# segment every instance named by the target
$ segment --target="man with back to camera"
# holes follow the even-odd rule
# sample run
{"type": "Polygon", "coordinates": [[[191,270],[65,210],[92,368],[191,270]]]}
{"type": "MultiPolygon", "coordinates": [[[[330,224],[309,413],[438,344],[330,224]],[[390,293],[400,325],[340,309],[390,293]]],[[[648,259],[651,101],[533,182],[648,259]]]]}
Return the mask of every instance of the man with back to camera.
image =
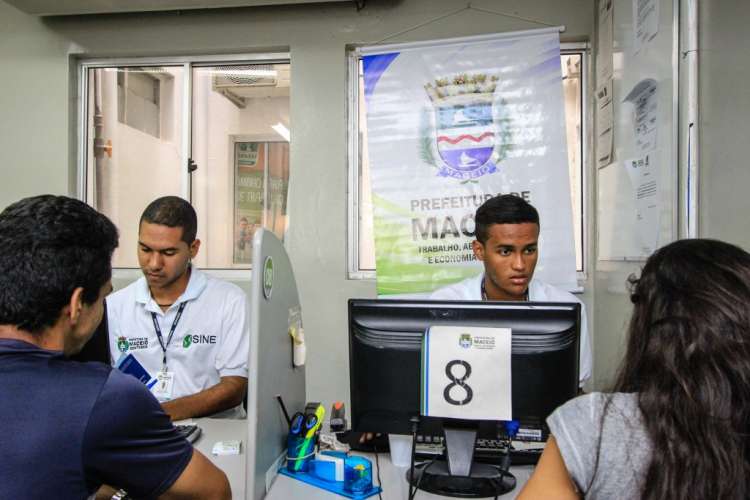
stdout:
{"type": "Polygon", "coordinates": [[[533,206],[518,196],[507,194],[496,196],[488,200],[477,209],[475,216],[475,238],[472,247],[475,257],[484,264],[484,272],[460,282],[435,290],[429,298],[435,300],[478,300],[556,302],[576,302],[581,304],[579,383],[581,387],[591,375],[592,356],[584,304],[573,294],[532,278],[538,258],[538,239],[540,228],[538,212],[533,206]]]}
{"type": "Polygon", "coordinates": [[[173,420],[209,415],[230,418],[242,418],[245,414],[241,405],[247,389],[249,340],[247,296],[238,286],[207,276],[190,263],[200,248],[200,240],[196,239],[197,219],[194,209],[187,201],[175,196],[166,196],[153,201],[144,211],[140,219],[138,243],[138,261],[144,276],[135,282],[111,295],[107,300],[108,327],[111,351],[115,364],[119,357],[132,354],[156,381],[151,390],[161,403],[164,410],[173,420]]]}
{"type": "Polygon", "coordinates": [[[65,358],[81,350],[102,319],[104,298],[111,290],[111,256],[118,239],[116,227],[104,216],[78,200],[60,196],[45,195],[24,199],[9,206],[0,215],[0,422],[4,423],[0,438],[0,499],[40,498],[83,499],[93,494],[103,483],[125,489],[137,498],[231,498],[227,477],[177,433],[161,406],[140,381],[100,363],[78,363],[65,358]]]}

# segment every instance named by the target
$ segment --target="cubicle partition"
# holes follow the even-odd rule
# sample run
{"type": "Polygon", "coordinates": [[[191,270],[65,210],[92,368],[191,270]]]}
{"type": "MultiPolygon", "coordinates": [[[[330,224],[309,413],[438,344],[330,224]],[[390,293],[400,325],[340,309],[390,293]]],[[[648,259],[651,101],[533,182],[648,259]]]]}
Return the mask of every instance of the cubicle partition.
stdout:
{"type": "Polygon", "coordinates": [[[302,324],[300,303],[296,283],[289,258],[281,242],[273,233],[266,230],[258,230],[253,237],[253,266],[250,296],[250,340],[248,398],[248,433],[246,451],[247,460],[246,475],[246,498],[256,500],[262,499],[275,476],[280,462],[285,456],[288,425],[277,399],[280,395],[289,412],[303,411],[305,403],[305,367],[293,365],[293,335],[300,339],[302,324]]]}

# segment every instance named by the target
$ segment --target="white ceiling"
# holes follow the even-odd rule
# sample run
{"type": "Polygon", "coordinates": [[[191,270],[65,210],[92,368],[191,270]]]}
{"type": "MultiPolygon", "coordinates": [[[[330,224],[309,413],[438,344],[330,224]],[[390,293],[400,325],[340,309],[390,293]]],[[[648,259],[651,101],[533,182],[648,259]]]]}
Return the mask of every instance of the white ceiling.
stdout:
{"type": "Polygon", "coordinates": [[[28,14],[44,16],[59,15],[99,14],[156,11],[199,9],[233,7],[243,7],[333,2],[351,1],[353,0],[4,0],[10,4],[28,14]]]}

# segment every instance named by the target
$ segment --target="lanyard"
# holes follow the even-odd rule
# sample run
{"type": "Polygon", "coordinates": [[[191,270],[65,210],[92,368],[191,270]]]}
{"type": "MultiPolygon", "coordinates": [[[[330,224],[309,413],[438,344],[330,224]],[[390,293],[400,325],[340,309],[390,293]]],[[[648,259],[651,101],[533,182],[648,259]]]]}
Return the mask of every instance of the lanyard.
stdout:
{"type": "Polygon", "coordinates": [[[157,319],[156,313],[152,312],[151,314],[156,334],[163,352],[163,371],[167,372],[167,349],[172,339],[174,333],[184,310],[188,302],[182,302],[180,305],[177,313],[170,329],[166,344],[164,343],[161,329],[157,319]]]}

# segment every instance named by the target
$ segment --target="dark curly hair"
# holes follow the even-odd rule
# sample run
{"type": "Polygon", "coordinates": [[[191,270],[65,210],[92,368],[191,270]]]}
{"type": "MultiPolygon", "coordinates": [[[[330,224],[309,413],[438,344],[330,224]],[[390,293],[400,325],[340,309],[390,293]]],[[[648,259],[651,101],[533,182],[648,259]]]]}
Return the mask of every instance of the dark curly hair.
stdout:
{"type": "Polygon", "coordinates": [[[692,239],[674,242],[656,251],[647,261],[639,279],[631,279],[634,309],[629,328],[626,354],[615,385],[614,391],[636,393],[644,423],[652,440],[654,453],[646,473],[642,499],[744,499],[750,495],[750,462],[748,432],[750,424],[750,255],[739,247],[719,241],[704,239],[692,239]]]}
{"type": "Polygon", "coordinates": [[[98,299],[101,287],[111,278],[111,256],[118,243],[117,229],[109,219],[81,201],[64,196],[42,195],[23,199],[10,205],[0,215],[0,324],[12,325],[27,332],[38,334],[55,323],[76,287],[83,287],[83,303],[92,304],[98,299]]]}

